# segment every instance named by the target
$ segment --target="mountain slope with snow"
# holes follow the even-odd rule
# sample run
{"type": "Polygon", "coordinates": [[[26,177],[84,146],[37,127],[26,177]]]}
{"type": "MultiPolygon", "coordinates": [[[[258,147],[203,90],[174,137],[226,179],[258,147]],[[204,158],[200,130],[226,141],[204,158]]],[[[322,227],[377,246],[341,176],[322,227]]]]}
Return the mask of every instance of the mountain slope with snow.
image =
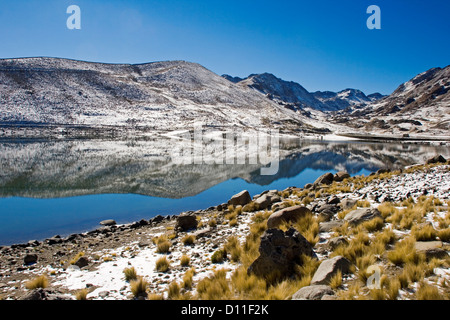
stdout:
{"type": "Polygon", "coordinates": [[[426,134],[433,135],[449,136],[450,126],[450,66],[443,68],[433,68],[418,75],[412,79],[400,85],[392,94],[358,109],[354,109],[347,113],[341,113],[334,117],[333,121],[342,123],[359,130],[368,132],[422,135],[426,134]]]}
{"type": "Polygon", "coordinates": [[[198,64],[182,61],[171,61],[132,65],[95,63],[54,58],[0,59],[0,122],[4,124],[21,124],[25,123],[44,124],[127,127],[144,127],[153,130],[169,130],[184,129],[196,122],[201,121],[205,127],[225,128],[236,127],[249,129],[276,128],[289,131],[315,130],[311,127],[304,125],[293,112],[271,101],[252,89],[239,86],[210,71],[198,64]]]}
{"type": "Polygon", "coordinates": [[[273,100],[289,109],[298,110],[310,109],[325,112],[342,110],[352,106],[363,106],[382,97],[378,92],[367,97],[362,91],[355,89],[346,89],[339,92],[323,91],[309,92],[302,86],[296,82],[283,80],[269,73],[263,73],[261,74],[253,74],[244,79],[227,75],[223,75],[224,78],[245,88],[247,87],[252,88],[266,95],[269,99],[273,100]]]}

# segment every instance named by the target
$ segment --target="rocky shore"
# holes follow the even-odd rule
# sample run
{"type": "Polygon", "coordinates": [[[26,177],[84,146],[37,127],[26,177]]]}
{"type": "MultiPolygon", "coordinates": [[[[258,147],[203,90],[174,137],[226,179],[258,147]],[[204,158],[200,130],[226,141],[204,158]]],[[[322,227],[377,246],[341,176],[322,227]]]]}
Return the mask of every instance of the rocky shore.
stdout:
{"type": "Polygon", "coordinates": [[[428,297],[450,299],[450,255],[450,163],[441,157],[435,157],[423,164],[392,172],[383,169],[368,176],[351,177],[346,173],[326,174],[304,187],[289,187],[284,190],[268,190],[258,195],[251,195],[245,190],[218,206],[174,216],[160,216],[124,225],[118,225],[112,220],[104,220],[98,229],[64,238],[57,236],[41,241],[32,240],[27,243],[0,247],[0,298],[7,300],[23,299],[34,300],[82,299],[97,300],[164,299],[421,299],[428,297]],[[208,281],[225,282],[220,291],[208,292],[208,281]],[[136,287],[139,283],[144,288],[139,291],[136,287]],[[258,291],[257,286],[266,288],[258,291]]]}

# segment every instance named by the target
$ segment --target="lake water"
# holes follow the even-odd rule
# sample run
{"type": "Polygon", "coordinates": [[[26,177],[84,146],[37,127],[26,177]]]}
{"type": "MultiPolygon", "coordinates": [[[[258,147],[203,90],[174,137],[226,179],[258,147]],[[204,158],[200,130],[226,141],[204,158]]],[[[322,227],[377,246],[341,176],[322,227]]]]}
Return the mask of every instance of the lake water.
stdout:
{"type": "Polygon", "coordinates": [[[0,142],[0,245],[26,242],[33,239],[41,240],[57,234],[64,236],[98,228],[100,220],[113,219],[122,224],[159,215],[178,214],[185,211],[203,209],[226,202],[231,196],[245,189],[254,195],[270,189],[282,190],[290,186],[303,187],[324,173],[344,170],[353,175],[368,174],[381,168],[394,169],[421,162],[437,153],[448,157],[450,152],[448,147],[411,144],[389,144],[361,142],[331,142],[290,140],[282,144],[283,156],[280,160],[278,174],[271,176],[260,176],[260,165],[180,165],[173,162],[170,157],[171,146],[163,141],[119,141],[81,140],[77,141],[16,141],[0,142]]]}

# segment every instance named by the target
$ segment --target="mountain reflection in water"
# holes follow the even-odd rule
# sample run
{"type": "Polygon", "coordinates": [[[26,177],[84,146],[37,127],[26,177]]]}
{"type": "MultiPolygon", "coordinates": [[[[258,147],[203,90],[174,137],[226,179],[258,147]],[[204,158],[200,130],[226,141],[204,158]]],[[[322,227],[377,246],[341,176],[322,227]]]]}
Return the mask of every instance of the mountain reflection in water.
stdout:
{"type": "Polygon", "coordinates": [[[172,146],[169,139],[151,140],[106,141],[100,140],[49,141],[13,141],[0,143],[0,217],[2,221],[0,228],[0,245],[50,237],[55,234],[67,234],[84,231],[97,227],[100,220],[112,218],[121,223],[150,218],[158,214],[177,214],[184,211],[202,209],[225,202],[234,194],[246,188],[253,195],[268,189],[283,189],[290,186],[302,187],[326,172],[348,171],[351,175],[368,174],[381,168],[397,169],[411,164],[420,163],[436,154],[448,157],[450,153],[448,147],[415,144],[351,142],[322,142],[293,139],[280,141],[281,155],[277,175],[260,175],[260,165],[197,164],[176,165],[171,157],[172,146]]]}

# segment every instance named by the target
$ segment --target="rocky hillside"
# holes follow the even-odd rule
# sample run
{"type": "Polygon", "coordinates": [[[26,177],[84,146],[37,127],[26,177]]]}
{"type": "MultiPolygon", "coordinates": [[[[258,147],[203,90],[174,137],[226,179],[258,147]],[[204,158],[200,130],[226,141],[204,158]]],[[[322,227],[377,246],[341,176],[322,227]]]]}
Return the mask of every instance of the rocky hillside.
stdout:
{"type": "Polygon", "coordinates": [[[0,298],[36,300],[75,299],[105,300],[148,299],[188,300],[192,299],[209,300],[239,299],[243,300],[276,299],[336,300],[359,299],[417,300],[428,299],[449,299],[450,225],[449,163],[441,157],[435,157],[426,164],[393,171],[382,170],[367,176],[350,177],[346,172],[328,173],[302,187],[290,187],[283,190],[268,190],[253,197],[245,190],[230,198],[227,202],[208,209],[165,217],[160,216],[125,225],[117,225],[115,221],[105,220],[99,229],[66,237],[56,236],[40,241],[0,247],[0,298]]]}
{"type": "Polygon", "coordinates": [[[194,121],[203,121],[204,127],[239,127],[248,129],[275,128],[297,132],[315,130],[300,121],[293,111],[287,110],[251,89],[236,85],[217,75],[198,64],[181,61],[159,62],[135,65],[91,63],[87,62],[53,58],[0,59],[0,122],[4,127],[8,125],[48,126],[52,125],[85,127],[134,128],[150,131],[154,130],[167,131],[192,126],[194,121]]]}
{"type": "Polygon", "coordinates": [[[383,95],[376,93],[366,96],[362,91],[355,89],[346,89],[336,93],[328,91],[323,92],[319,91],[313,93],[314,97],[326,105],[327,105],[328,109],[335,111],[346,109],[350,107],[361,107],[366,105],[383,97],[383,95]]]}
{"type": "Polygon", "coordinates": [[[227,75],[223,75],[224,78],[245,88],[247,87],[252,88],[266,95],[267,98],[273,100],[289,109],[296,110],[301,110],[307,108],[320,111],[333,111],[342,110],[352,106],[363,106],[382,97],[378,92],[367,97],[361,90],[351,89],[346,89],[337,93],[329,91],[319,91],[312,93],[308,92],[306,89],[296,82],[283,80],[269,73],[262,74],[253,74],[244,79],[227,75]]]}
{"type": "Polygon", "coordinates": [[[347,112],[343,112],[337,115],[333,119],[334,122],[342,123],[359,130],[383,133],[392,133],[442,135],[449,135],[450,123],[450,66],[443,68],[433,68],[416,76],[412,79],[402,84],[390,95],[367,105],[361,108],[355,108],[347,112]]]}

